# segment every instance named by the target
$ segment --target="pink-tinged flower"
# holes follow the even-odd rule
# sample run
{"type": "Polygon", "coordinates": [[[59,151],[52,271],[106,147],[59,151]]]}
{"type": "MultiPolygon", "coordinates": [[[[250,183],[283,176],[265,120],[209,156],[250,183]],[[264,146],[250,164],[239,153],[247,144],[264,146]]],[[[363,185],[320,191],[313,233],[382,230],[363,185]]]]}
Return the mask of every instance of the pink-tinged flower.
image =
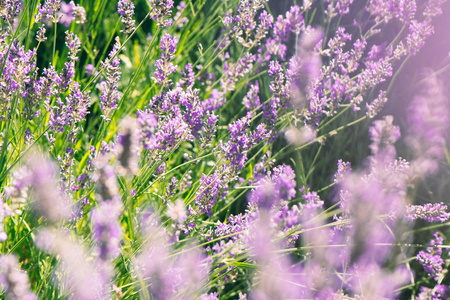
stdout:
{"type": "Polygon", "coordinates": [[[85,251],[80,245],[70,240],[66,235],[59,232],[53,232],[48,229],[44,229],[37,234],[36,239],[36,245],[42,250],[50,253],[58,257],[59,263],[58,270],[56,279],[63,288],[62,292],[64,292],[76,299],[84,300],[97,299],[104,299],[109,297],[109,278],[104,278],[94,264],[89,260],[85,251]]]}
{"type": "Polygon", "coordinates": [[[446,95],[441,81],[430,71],[426,71],[424,75],[428,75],[421,92],[415,96],[408,110],[409,133],[407,137],[407,142],[412,148],[416,157],[413,166],[418,175],[423,174],[432,173],[436,171],[438,166],[437,162],[445,157],[444,142],[448,137],[450,116],[449,101],[446,95]]]}
{"type": "Polygon", "coordinates": [[[4,294],[8,299],[27,300],[34,300],[38,299],[30,290],[29,278],[26,272],[20,270],[18,260],[15,256],[11,255],[0,256],[0,286],[4,292],[4,294]]]}

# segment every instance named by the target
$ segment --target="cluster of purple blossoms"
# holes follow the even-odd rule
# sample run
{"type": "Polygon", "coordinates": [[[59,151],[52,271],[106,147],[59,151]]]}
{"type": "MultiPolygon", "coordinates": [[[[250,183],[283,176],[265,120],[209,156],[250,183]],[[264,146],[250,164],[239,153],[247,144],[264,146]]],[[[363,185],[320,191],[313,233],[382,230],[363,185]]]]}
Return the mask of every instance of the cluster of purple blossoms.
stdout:
{"type": "Polygon", "coordinates": [[[443,239],[437,231],[433,236],[435,237],[430,242],[431,247],[427,247],[426,251],[420,251],[417,255],[416,259],[423,267],[426,272],[438,282],[440,282],[443,275],[444,277],[443,270],[444,261],[442,258],[442,248],[440,247],[443,243],[443,239]]]}
{"type": "Polygon", "coordinates": [[[264,124],[259,124],[253,133],[249,129],[252,115],[249,111],[246,116],[229,125],[229,141],[225,143],[221,142],[219,146],[225,158],[228,162],[228,167],[231,174],[238,174],[238,171],[242,169],[247,159],[247,152],[255,145],[266,139],[270,136],[270,132],[267,131],[264,124]]]}
{"type": "Polygon", "coordinates": [[[282,201],[287,201],[292,199],[296,196],[295,183],[295,174],[291,167],[286,165],[281,165],[273,169],[273,174],[269,173],[269,176],[264,177],[253,184],[258,187],[249,195],[249,202],[253,203],[261,208],[270,210],[273,207],[278,207],[282,201]]]}
{"type": "Polygon", "coordinates": [[[82,24],[86,23],[86,12],[84,8],[78,4],[76,6],[72,0],[69,4],[72,6],[72,13],[73,17],[78,24],[82,24]]]}
{"type": "Polygon", "coordinates": [[[284,61],[287,52],[287,48],[286,43],[288,43],[291,32],[298,36],[302,30],[305,30],[305,26],[303,17],[302,13],[306,12],[310,8],[305,2],[302,8],[296,5],[292,6],[285,16],[279,15],[276,20],[273,26],[273,35],[267,38],[266,41],[265,46],[267,54],[264,56],[264,60],[270,60],[271,56],[275,56],[275,58],[284,61]]]}
{"type": "Polygon", "coordinates": [[[304,27],[304,21],[303,17],[302,12],[299,6],[294,5],[286,13],[285,18],[281,15],[278,16],[273,28],[275,39],[281,42],[288,42],[291,33],[297,34],[298,36],[304,27]]]}
{"type": "Polygon", "coordinates": [[[261,104],[260,102],[259,93],[260,90],[258,81],[255,81],[255,83],[250,85],[250,87],[246,95],[243,99],[243,101],[242,101],[245,106],[247,110],[251,111],[259,108],[261,104]]]}
{"type": "Polygon", "coordinates": [[[119,63],[120,65],[120,61],[117,56],[118,52],[121,47],[120,41],[116,37],[116,42],[112,50],[109,55],[106,62],[101,62],[101,68],[105,70],[105,74],[106,76],[105,81],[102,82],[100,88],[102,91],[100,98],[100,104],[104,114],[103,113],[102,118],[106,121],[110,121],[111,114],[117,109],[119,97],[118,87],[118,83],[121,75],[119,63]]]}
{"type": "Polygon", "coordinates": [[[155,134],[155,141],[156,145],[155,149],[162,150],[172,150],[176,148],[180,142],[186,138],[188,133],[188,126],[183,120],[181,114],[177,114],[171,118],[167,118],[160,128],[155,134]]]}
{"type": "Polygon", "coordinates": [[[367,109],[366,115],[370,118],[374,118],[382,109],[384,105],[388,100],[387,96],[385,91],[380,91],[380,92],[377,98],[373,100],[370,104],[366,104],[366,111],[367,109]]]}
{"type": "Polygon", "coordinates": [[[334,183],[339,183],[344,178],[347,173],[351,171],[351,163],[349,162],[345,162],[341,159],[339,159],[337,165],[337,170],[335,174],[334,175],[334,183]]]}
{"type": "Polygon", "coordinates": [[[35,17],[37,22],[41,22],[41,23],[49,21],[55,23],[60,23],[67,27],[75,20],[77,24],[82,24],[86,22],[86,12],[84,8],[78,4],[76,5],[72,0],[68,3],[58,0],[46,0],[43,5],[38,3],[38,11],[35,17]]]}
{"type": "Polygon", "coordinates": [[[121,16],[121,21],[124,25],[126,27],[120,31],[126,34],[130,34],[135,28],[135,20],[133,19],[134,11],[134,5],[132,1],[133,0],[120,0],[118,3],[118,12],[121,16]]]}
{"type": "Polygon", "coordinates": [[[36,33],[36,40],[40,43],[41,43],[47,40],[47,37],[45,35],[46,32],[45,25],[41,25],[38,29],[36,33]]]}
{"type": "Polygon", "coordinates": [[[57,167],[49,159],[37,154],[31,154],[26,161],[26,169],[21,174],[20,178],[15,178],[14,188],[17,190],[21,190],[28,186],[32,189],[34,201],[32,203],[32,208],[38,217],[43,217],[47,220],[54,223],[58,222],[69,217],[71,210],[71,204],[67,198],[63,189],[60,185],[59,174],[57,167]]]}
{"type": "Polygon", "coordinates": [[[220,174],[217,172],[213,174],[208,176],[202,174],[200,186],[196,194],[195,198],[195,202],[196,206],[200,211],[202,213],[209,213],[212,209],[216,202],[222,199],[226,194],[224,184],[220,174]]]}
{"type": "Polygon", "coordinates": [[[156,82],[160,85],[164,85],[171,86],[171,79],[167,80],[170,74],[174,73],[177,68],[171,61],[173,60],[177,42],[175,38],[168,34],[165,34],[161,39],[159,49],[162,51],[160,59],[156,60],[155,67],[156,67],[155,74],[155,78],[156,82]]]}
{"type": "MultiPolygon", "coordinates": [[[[120,253],[120,246],[122,238],[122,232],[119,220],[123,210],[123,206],[119,192],[115,169],[109,162],[111,152],[98,156],[95,162],[96,172],[93,179],[97,182],[98,198],[98,205],[91,211],[92,229],[92,238],[95,243],[96,267],[102,280],[109,283],[114,274],[112,263],[120,253]]],[[[120,170],[126,173],[126,168],[131,166],[130,162],[125,162],[120,159],[125,156],[124,151],[132,151],[130,148],[121,150],[118,157],[120,170]]],[[[119,143],[126,139],[126,135],[131,133],[125,128],[123,132],[119,135],[119,143]]],[[[128,160],[132,159],[129,154],[128,160]]]]}
{"type": "Polygon", "coordinates": [[[224,93],[235,90],[235,85],[237,81],[251,71],[253,64],[255,60],[255,56],[247,52],[235,63],[230,62],[228,60],[224,62],[224,66],[223,71],[224,75],[220,82],[224,93]]]}
{"type": "Polygon", "coordinates": [[[394,144],[400,137],[400,131],[399,127],[393,124],[393,116],[387,116],[382,120],[377,120],[373,122],[373,126],[369,130],[369,132],[372,142],[370,146],[373,156],[381,156],[385,155],[391,157],[395,156],[395,149],[394,144]]]}
{"type": "Polygon", "coordinates": [[[260,16],[259,20],[260,22],[258,28],[256,18],[258,11],[264,7],[264,3],[268,0],[240,0],[237,10],[236,15],[225,14],[223,20],[224,25],[229,29],[229,34],[231,38],[237,38],[238,42],[247,47],[251,47],[255,45],[265,36],[267,31],[272,25],[274,19],[263,12],[260,16]],[[253,42],[252,37],[252,33],[257,27],[257,31],[253,42]]]}
{"type": "Polygon", "coordinates": [[[21,0],[7,0],[2,2],[2,8],[0,12],[0,17],[5,21],[6,21],[7,26],[13,27],[13,23],[12,21],[18,16],[21,11],[23,7],[23,4],[21,0]]]}
{"type": "Polygon", "coordinates": [[[24,98],[27,98],[29,84],[32,84],[33,78],[33,72],[36,66],[36,50],[29,50],[25,51],[25,47],[20,45],[16,39],[8,46],[0,48],[0,62],[3,66],[2,73],[0,76],[0,95],[2,99],[0,102],[0,110],[1,114],[0,118],[4,118],[9,105],[15,96],[19,95],[24,98]]]}
{"type": "Polygon", "coordinates": [[[61,16],[59,12],[61,8],[61,0],[45,0],[43,6],[40,2],[37,7],[38,11],[35,16],[35,21],[38,22],[45,22],[47,19],[54,23],[58,23],[61,16]]]}
{"type": "Polygon", "coordinates": [[[438,284],[440,285],[437,285],[432,289],[425,287],[422,286],[420,289],[420,293],[417,295],[416,299],[419,300],[440,300],[447,299],[449,295],[450,290],[448,286],[442,284],[438,284]]]}
{"type": "Polygon", "coordinates": [[[50,129],[56,132],[64,132],[65,129],[68,129],[66,139],[71,142],[74,142],[78,133],[83,129],[79,126],[88,113],[88,109],[90,105],[90,98],[87,92],[82,93],[78,83],[74,82],[72,86],[69,90],[70,94],[65,98],[65,102],[62,102],[60,98],[56,100],[56,105],[50,109],[49,120],[48,122],[50,129]]]}
{"type": "Polygon", "coordinates": [[[411,221],[419,219],[425,220],[429,222],[440,222],[442,223],[446,221],[450,218],[450,213],[446,212],[448,207],[442,203],[427,203],[423,205],[409,205],[407,208],[407,216],[411,221]]]}
{"type": "Polygon", "coordinates": [[[367,10],[374,16],[377,22],[382,21],[386,23],[395,18],[399,20],[403,23],[408,24],[414,17],[417,9],[416,0],[408,0],[404,1],[400,0],[390,0],[386,1],[378,0],[371,0],[368,5],[367,10]]]}
{"type": "Polygon", "coordinates": [[[171,25],[173,21],[170,17],[174,3],[174,1],[172,0],[149,0],[149,3],[152,9],[150,16],[156,23],[157,21],[157,26],[161,28],[166,27],[171,25]]]}

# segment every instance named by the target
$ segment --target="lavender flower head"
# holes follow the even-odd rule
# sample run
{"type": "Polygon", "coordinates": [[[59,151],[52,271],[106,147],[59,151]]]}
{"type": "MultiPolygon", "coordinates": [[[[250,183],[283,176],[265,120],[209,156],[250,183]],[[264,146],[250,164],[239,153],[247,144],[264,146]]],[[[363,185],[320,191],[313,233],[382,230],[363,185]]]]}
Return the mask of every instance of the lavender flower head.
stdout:
{"type": "Polygon", "coordinates": [[[44,4],[39,3],[37,7],[38,11],[35,16],[36,23],[37,22],[43,22],[48,19],[53,23],[57,23],[59,20],[61,15],[57,13],[60,11],[61,7],[61,1],[59,0],[45,0],[44,4]]]}
{"type": "Polygon", "coordinates": [[[73,17],[78,24],[82,24],[86,23],[86,12],[84,8],[78,4],[76,6],[72,0],[70,3],[72,6],[72,13],[73,17]]]}
{"type": "Polygon", "coordinates": [[[409,205],[407,208],[407,216],[411,221],[419,219],[425,220],[429,222],[440,222],[442,223],[446,221],[450,218],[450,213],[447,212],[448,207],[442,203],[429,203],[422,205],[409,205]]]}
{"type": "Polygon", "coordinates": [[[120,42],[118,38],[116,38],[116,42],[113,48],[108,57],[106,62],[101,62],[101,67],[106,70],[106,80],[102,82],[101,88],[102,92],[100,98],[100,102],[101,108],[104,113],[101,117],[106,121],[110,121],[110,117],[113,111],[117,109],[118,102],[119,96],[118,87],[118,83],[120,79],[121,74],[119,65],[120,61],[117,55],[119,50],[121,46],[120,42]]]}
{"type": "Polygon", "coordinates": [[[172,0],[149,0],[149,3],[152,9],[151,16],[152,19],[157,22],[157,26],[161,28],[166,27],[171,25],[173,21],[169,18],[172,12],[173,4],[174,6],[174,1],[172,0]]]}
{"type": "MultiPolygon", "coordinates": [[[[156,71],[155,69],[155,78],[158,84],[161,85],[165,83],[168,76],[176,71],[177,67],[171,61],[175,58],[174,54],[176,49],[177,40],[169,34],[165,34],[161,40],[159,49],[162,51],[161,56],[162,57],[155,62],[156,71]]],[[[171,82],[169,79],[166,84],[170,86],[171,82]]]]}
{"type": "Polygon", "coordinates": [[[443,239],[437,231],[434,235],[434,239],[430,240],[430,244],[438,247],[428,247],[425,252],[422,250],[418,253],[416,258],[423,267],[426,272],[438,282],[439,282],[445,274],[443,274],[443,269],[444,261],[441,257],[442,253],[442,249],[437,246],[443,245],[443,239]]]}
{"type": "Polygon", "coordinates": [[[135,20],[133,20],[134,10],[134,5],[132,1],[133,0],[119,0],[118,5],[118,12],[121,16],[121,21],[124,25],[126,27],[120,31],[126,34],[130,34],[135,28],[135,20]]]}
{"type": "Polygon", "coordinates": [[[371,137],[372,143],[370,146],[373,156],[382,155],[386,155],[392,158],[395,154],[395,149],[394,144],[400,137],[400,131],[398,126],[393,125],[393,116],[387,116],[382,120],[378,120],[373,122],[373,126],[369,128],[369,133],[371,137]]]}

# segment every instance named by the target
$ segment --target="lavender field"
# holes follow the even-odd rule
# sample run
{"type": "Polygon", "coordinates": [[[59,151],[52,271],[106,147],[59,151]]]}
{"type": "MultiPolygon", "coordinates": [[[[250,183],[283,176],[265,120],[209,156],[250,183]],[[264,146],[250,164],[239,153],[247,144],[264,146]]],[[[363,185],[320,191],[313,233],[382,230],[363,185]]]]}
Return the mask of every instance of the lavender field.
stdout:
{"type": "Polygon", "coordinates": [[[318,299],[450,299],[450,147],[450,2],[445,0],[83,0],[0,0],[0,299],[104,299],[207,300],[228,299],[251,300],[318,299]]]}

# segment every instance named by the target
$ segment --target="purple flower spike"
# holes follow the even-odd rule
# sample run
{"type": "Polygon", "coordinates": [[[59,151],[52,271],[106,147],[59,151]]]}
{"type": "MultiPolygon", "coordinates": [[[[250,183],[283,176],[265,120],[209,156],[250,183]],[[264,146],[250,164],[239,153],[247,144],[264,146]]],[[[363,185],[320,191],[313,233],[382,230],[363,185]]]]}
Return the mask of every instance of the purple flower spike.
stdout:
{"type": "Polygon", "coordinates": [[[121,21],[124,25],[126,27],[120,31],[126,34],[130,34],[135,28],[135,20],[133,20],[134,10],[134,5],[132,1],[133,0],[119,0],[118,5],[118,12],[121,16],[121,21]]]}

